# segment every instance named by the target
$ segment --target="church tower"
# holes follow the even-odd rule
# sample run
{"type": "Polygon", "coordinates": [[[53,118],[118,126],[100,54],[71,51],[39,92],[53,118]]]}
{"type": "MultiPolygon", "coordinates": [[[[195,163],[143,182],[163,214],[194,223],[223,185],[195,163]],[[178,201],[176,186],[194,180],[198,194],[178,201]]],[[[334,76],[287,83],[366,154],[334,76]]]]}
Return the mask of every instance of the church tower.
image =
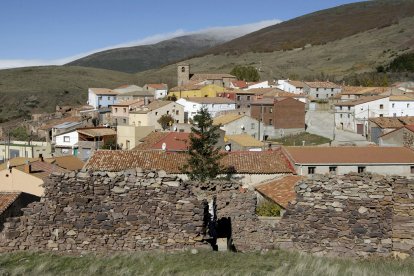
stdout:
{"type": "Polygon", "coordinates": [[[190,78],[190,65],[188,64],[178,64],[177,67],[177,85],[180,86],[185,85],[189,82],[190,78]]]}

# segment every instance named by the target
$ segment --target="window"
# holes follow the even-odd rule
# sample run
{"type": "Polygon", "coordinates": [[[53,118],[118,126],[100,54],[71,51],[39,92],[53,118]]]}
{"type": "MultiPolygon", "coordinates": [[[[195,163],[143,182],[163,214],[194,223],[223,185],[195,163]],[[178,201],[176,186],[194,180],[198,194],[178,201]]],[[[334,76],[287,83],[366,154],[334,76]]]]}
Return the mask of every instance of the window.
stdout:
{"type": "Polygon", "coordinates": [[[396,107],[395,106],[395,103],[392,103],[392,108],[396,107]]]}
{"type": "Polygon", "coordinates": [[[343,114],[340,114],[340,118],[342,118],[343,114]]]}
{"type": "Polygon", "coordinates": [[[115,113],[119,112],[118,111],[117,107],[116,109],[115,107],[115,113]]]}
{"type": "Polygon", "coordinates": [[[350,105],[349,107],[348,105],[348,111],[352,110],[351,109],[350,105]]]}
{"type": "Polygon", "coordinates": [[[196,105],[194,103],[193,108],[196,108],[196,105]]]}
{"type": "Polygon", "coordinates": [[[251,129],[255,129],[255,123],[251,123],[251,129]]]}
{"type": "Polygon", "coordinates": [[[240,101],[241,100],[241,96],[237,96],[237,101],[240,101]]]}
{"type": "Polygon", "coordinates": [[[411,170],[411,174],[414,174],[414,166],[411,166],[410,169],[411,170]]]}
{"type": "Polygon", "coordinates": [[[342,108],[344,107],[340,106],[340,110],[344,109],[342,108]]]}
{"type": "Polygon", "coordinates": [[[102,100],[102,96],[100,96],[99,95],[98,100],[102,100]]]}
{"type": "Polygon", "coordinates": [[[347,117],[350,118],[350,114],[347,114],[347,117]]]}
{"type": "Polygon", "coordinates": [[[331,97],[333,97],[333,94],[331,94],[331,97]]]}
{"type": "Polygon", "coordinates": [[[186,71],[185,67],[182,67],[181,69],[181,73],[182,71],[183,73],[186,71]]]}
{"type": "Polygon", "coordinates": [[[273,111],[273,107],[270,107],[269,113],[272,113],[273,111]]]}
{"type": "Polygon", "coordinates": [[[319,94],[316,94],[316,98],[319,98],[319,94]]]}
{"type": "Polygon", "coordinates": [[[167,111],[166,114],[169,115],[169,111],[167,111]]]}
{"type": "Polygon", "coordinates": [[[63,137],[64,141],[65,142],[70,142],[70,136],[65,136],[63,137]]]}
{"type": "Polygon", "coordinates": [[[382,104],[380,104],[379,108],[382,109],[384,108],[384,105],[382,104]]]}
{"type": "Polygon", "coordinates": [[[158,114],[158,112],[155,112],[156,117],[158,114]]]}
{"type": "Polygon", "coordinates": [[[111,97],[109,96],[106,98],[109,100],[111,100],[111,97]]]}
{"type": "Polygon", "coordinates": [[[358,173],[364,173],[366,171],[366,167],[364,166],[359,166],[358,169],[358,173]]]}
{"type": "Polygon", "coordinates": [[[316,88],[316,91],[319,91],[319,88],[316,88]]]}
{"type": "Polygon", "coordinates": [[[308,174],[314,174],[315,172],[316,167],[308,167],[308,174]]]}
{"type": "Polygon", "coordinates": [[[247,96],[247,100],[250,101],[250,96],[247,96]]]}
{"type": "Polygon", "coordinates": [[[272,125],[272,119],[269,119],[269,125],[272,125]]]}
{"type": "Polygon", "coordinates": [[[334,88],[331,88],[332,93],[334,90],[334,88]]]}
{"type": "Polygon", "coordinates": [[[123,123],[126,124],[126,119],[123,119],[123,123]]]}
{"type": "Polygon", "coordinates": [[[379,114],[379,117],[383,117],[383,114],[379,114]]]}
{"type": "Polygon", "coordinates": [[[127,112],[127,108],[123,108],[123,112],[126,113],[127,112]]]}
{"type": "Polygon", "coordinates": [[[176,110],[176,115],[179,115],[179,110],[176,110]]]}
{"type": "Polygon", "coordinates": [[[128,140],[126,140],[126,149],[128,150],[130,147],[130,141],[128,140]]]}
{"type": "Polygon", "coordinates": [[[330,166],[329,169],[329,173],[334,174],[336,174],[337,171],[337,167],[335,166],[330,166]]]}
{"type": "Polygon", "coordinates": [[[396,113],[393,113],[393,117],[396,117],[396,113]]]}

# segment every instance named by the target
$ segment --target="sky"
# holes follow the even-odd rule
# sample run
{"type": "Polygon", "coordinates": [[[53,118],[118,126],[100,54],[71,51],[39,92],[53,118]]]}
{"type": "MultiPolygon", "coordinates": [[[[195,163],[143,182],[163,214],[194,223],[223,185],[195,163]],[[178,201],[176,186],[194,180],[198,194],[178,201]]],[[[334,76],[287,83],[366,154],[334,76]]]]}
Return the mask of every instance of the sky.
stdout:
{"type": "Polygon", "coordinates": [[[311,12],[357,1],[347,0],[249,0],[210,0],[206,1],[190,0],[82,0],[0,0],[0,68],[6,68],[36,65],[62,64],[101,50],[125,46],[131,46],[155,43],[172,37],[219,27],[237,26],[238,28],[225,28],[223,33],[239,31],[252,31],[306,14],[311,12]]]}

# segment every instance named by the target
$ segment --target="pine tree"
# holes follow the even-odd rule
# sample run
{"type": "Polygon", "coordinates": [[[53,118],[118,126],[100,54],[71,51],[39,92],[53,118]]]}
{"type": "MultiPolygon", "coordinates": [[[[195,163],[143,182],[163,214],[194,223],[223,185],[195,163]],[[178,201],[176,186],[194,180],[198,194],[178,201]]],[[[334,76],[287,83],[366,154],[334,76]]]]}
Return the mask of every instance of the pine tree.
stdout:
{"type": "Polygon", "coordinates": [[[220,136],[219,131],[220,125],[213,125],[213,121],[207,109],[203,107],[198,114],[194,117],[190,135],[189,158],[188,163],[184,166],[183,171],[188,175],[190,179],[204,182],[209,179],[214,179],[218,175],[224,171],[220,164],[220,160],[224,155],[216,145],[220,136]]]}

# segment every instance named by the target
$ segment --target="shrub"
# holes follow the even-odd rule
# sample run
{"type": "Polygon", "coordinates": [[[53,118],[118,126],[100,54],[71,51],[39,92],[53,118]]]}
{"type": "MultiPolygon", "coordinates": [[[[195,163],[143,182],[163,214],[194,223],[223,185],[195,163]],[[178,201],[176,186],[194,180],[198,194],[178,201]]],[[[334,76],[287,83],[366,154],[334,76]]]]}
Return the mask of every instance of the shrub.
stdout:
{"type": "Polygon", "coordinates": [[[280,206],[275,203],[269,201],[265,201],[258,205],[256,209],[256,214],[260,216],[275,217],[276,217],[280,216],[281,208],[280,206]]]}

